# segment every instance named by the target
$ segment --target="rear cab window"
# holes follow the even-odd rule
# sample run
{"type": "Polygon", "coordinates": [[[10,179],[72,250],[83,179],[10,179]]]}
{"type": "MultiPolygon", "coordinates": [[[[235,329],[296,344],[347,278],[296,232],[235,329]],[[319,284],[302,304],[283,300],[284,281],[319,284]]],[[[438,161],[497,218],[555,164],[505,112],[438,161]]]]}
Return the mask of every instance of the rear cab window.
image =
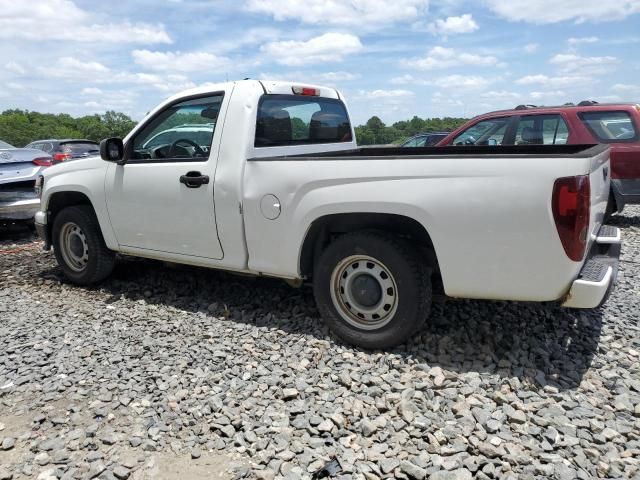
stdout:
{"type": "Polygon", "coordinates": [[[352,129],[346,109],[342,101],[337,99],[314,96],[286,95],[281,94],[266,94],[261,97],[258,109],[254,147],[270,147],[352,142],[352,129]]]}
{"type": "Polygon", "coordinates": [[[578,116],[585,125],[599,142],[604,143],[635,142],[639,140],[638,130],[632,119],[631,115],[625,111],[585,111],[579,113],[578,116]]]}

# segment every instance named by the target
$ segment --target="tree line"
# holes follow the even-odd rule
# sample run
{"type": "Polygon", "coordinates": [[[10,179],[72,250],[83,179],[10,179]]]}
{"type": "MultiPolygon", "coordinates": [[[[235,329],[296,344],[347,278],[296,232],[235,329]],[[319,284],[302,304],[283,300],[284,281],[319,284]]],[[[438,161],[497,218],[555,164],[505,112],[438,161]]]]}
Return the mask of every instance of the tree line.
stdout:
{"type": "MultiPolygon", "coordinates": [[[[98,142],[107,137],[124,137],[137,123],[122,112],[108,111],[101,115],[97,114],[78,117],[73,117],[67,114],[54,114],[12,109],[0,113],[0,139],[17,147],[21,147],[35,140],[48,139],[79,138],[92,140],[98,142]]],[[[398,143],[418,133],[428,131],[450,131],[463,124],[468,119],[447,117],[422,119],[416,116],[409,120],[396,122],[389,126],[385,125],[379,117],[373,116],[364,124],[355,127],[358,144],[364,145],[398,143]]]]}

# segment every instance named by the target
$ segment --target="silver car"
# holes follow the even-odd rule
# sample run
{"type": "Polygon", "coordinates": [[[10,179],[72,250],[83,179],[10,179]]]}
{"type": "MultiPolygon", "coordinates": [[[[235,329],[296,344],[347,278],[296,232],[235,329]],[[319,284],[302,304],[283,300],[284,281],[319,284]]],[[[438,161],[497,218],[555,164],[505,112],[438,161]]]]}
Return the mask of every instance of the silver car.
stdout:
{"type": "Polygon", "coordinates": [[[0,141],[0,220],[31,220],[39,207],[39,197],[35,188],[36,182],[42,170],[52,165],[52,157],[36,149],[16,148],[5,142],[0,141]]]}

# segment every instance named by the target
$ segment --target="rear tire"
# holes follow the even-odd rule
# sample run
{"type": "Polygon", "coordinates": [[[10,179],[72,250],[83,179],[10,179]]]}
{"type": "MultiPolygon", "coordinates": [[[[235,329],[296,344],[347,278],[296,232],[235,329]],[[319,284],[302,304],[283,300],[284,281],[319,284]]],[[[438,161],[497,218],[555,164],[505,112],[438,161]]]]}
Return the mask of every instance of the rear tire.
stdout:
{"type": "Polygon", "coordinates": [[[370,349],[392,347],[405,342],[421,327],[429,314],[432,298],[431,273],[422,255],[408,242],[383,232],[355,232],[340,236],[323,251],[314,268],[314,294],[319,311],[333,333],[346,343],[370,349]]]}
{"type": "Polygon", "coordinates": [[[100,282],[111,274],[115,265],[115,253],[106,247],[98,221],[92,208],[86,205],[65,207],[56,216],[53,224],[52,241],[56,258],[66,277],[73,283],[80,285],[88,285],[100,282]]]}

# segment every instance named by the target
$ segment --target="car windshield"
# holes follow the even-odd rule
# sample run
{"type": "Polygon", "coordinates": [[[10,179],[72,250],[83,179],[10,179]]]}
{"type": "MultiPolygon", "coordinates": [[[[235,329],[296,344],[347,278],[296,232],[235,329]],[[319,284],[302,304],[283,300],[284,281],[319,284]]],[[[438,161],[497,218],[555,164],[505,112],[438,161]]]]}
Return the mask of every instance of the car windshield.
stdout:
{"type": "Polygon", "coordinates": [[[9,149],[14,148],[13,146],[5,142],[0,140],[0,149],[9,149]]]}

